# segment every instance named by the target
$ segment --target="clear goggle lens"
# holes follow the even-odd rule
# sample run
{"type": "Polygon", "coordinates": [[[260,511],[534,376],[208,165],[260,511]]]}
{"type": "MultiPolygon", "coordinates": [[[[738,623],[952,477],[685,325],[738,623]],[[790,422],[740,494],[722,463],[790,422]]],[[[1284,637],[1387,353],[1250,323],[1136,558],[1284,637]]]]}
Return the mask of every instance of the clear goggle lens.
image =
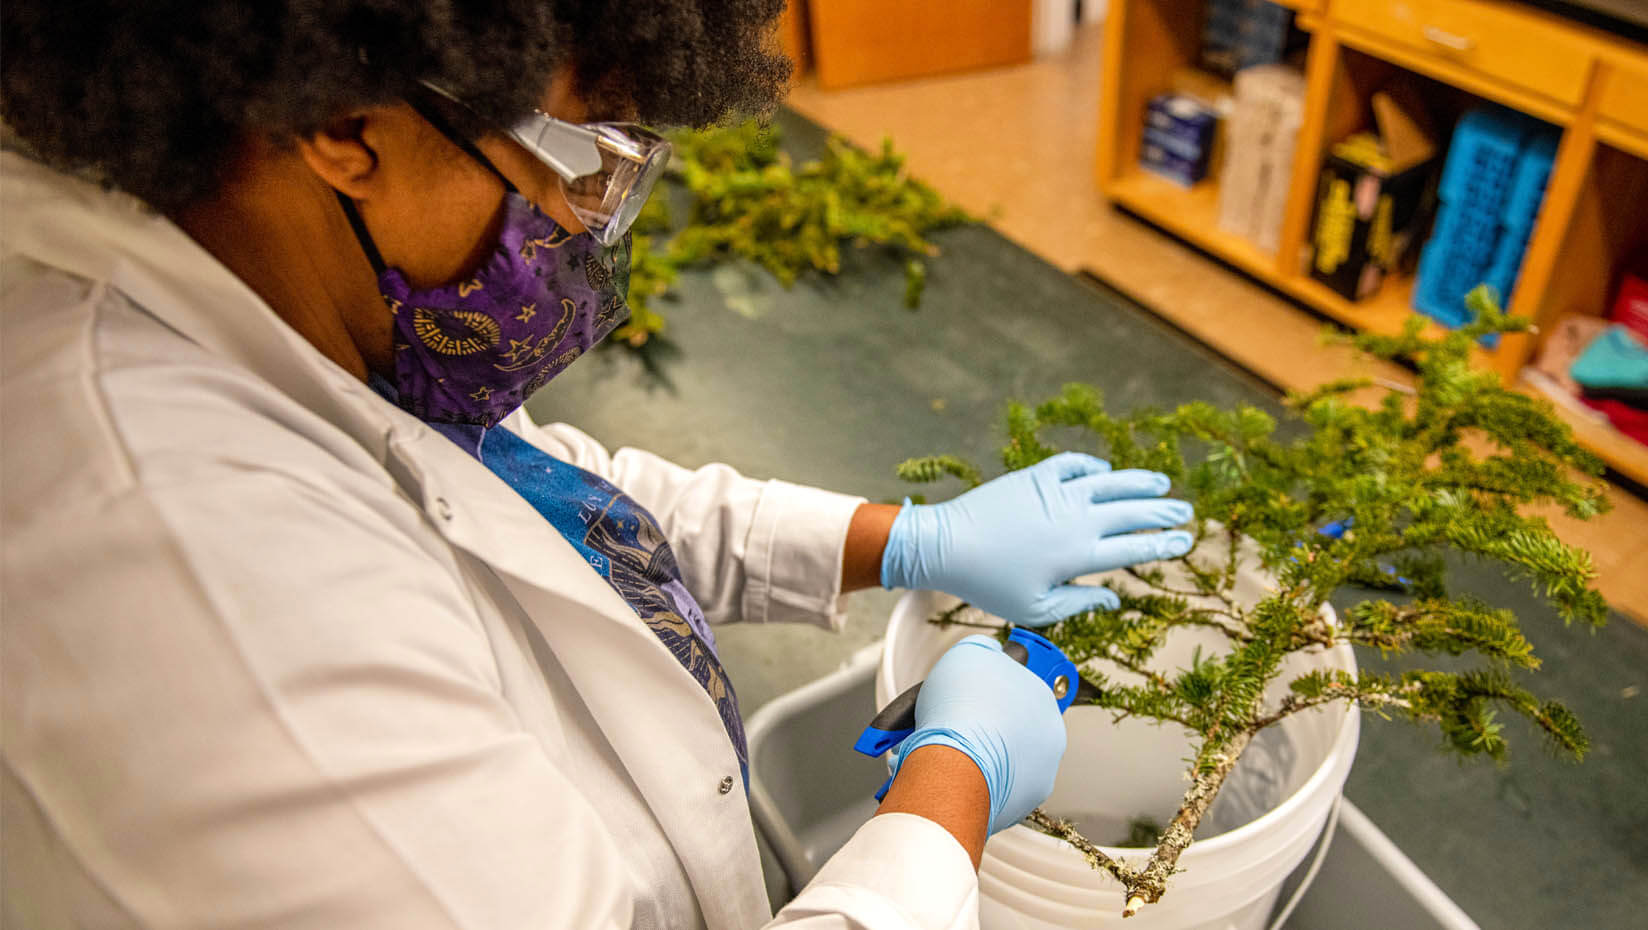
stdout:
{"type": "Polygon", "coordinates": [[[624,123],[570,124],[540,114],[516,126],[513,133],[518,140],[558,173],[564,198],[572,212],[602,245],[614,245],[630,229],[671,157],[671,146],[666,139],[638,125],[624,123]]]}
{"type": "Polygon", "coordinates": [[[604,246],[616,243],[633,224],[670,159],[671,147],[666,140],[639,126],[620,124],[600,124],[588,127],[597,134],[596,144],[601,154],[601,171],[570,180],[563,178],[561,186],[566,200],[572,211],[604,246]]]}
{"type": "MultiPolygon", "coordinates": [[[[575,216],[601,244],[610,246],[617,243],[634,223],[656,183],[666,169],[672,153],[669,142],[652,131],[631,123],[598,123],[583,125],[565,122],[538,111],[509,129],[510,136],[559,175],[564,199],[575,216]]],[[[433,81],[421,80],[420,84],[443,99],[468,107],[459,97],[433,81]]]]}

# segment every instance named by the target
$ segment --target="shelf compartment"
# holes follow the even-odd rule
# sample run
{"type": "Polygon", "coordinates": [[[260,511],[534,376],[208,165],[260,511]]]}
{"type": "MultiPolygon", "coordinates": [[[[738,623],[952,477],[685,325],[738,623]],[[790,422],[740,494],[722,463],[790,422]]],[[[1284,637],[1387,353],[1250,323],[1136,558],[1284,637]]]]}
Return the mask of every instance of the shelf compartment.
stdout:
{"type": "MultiPolygon", "coordinates": [[[[1563,316],[1571,314],[1607,316],[1623,266],[1648,247],[1648,212],[1642,208],[1648,201],[1648,159],[1601,141],[1592,147],[1566,215],[1552,218],[1558,225],[1541,282],[1534,282],[1535,299],[1517,302],[1517,310],[1531,317],[1541,331],[1551,331],[1563,316]]],[[[1648,448],[1606,425],[1594,422],[1575,412],[1562,410],[1581,441],[1614,469],[1640,483],[1648,485],[1648,448]]]]}
{"type": "Polygon", "coordinates": [[[1218,226],[1218,182],[1210,178],[1188,188],[1138,167],[1107,186],[1111,199],[1155,224],[1252,274],[1268,279],[1276,275],[1278,260],[1244,237],[1221,230],[1218,226]]]}
{"type": "Polygon", "coordinates": [[[1414,280],[1406,275],[1387,279],[1379,291],[1358,302],[1349,301],[1308,276],[1281,274],[1277,258],[1265,252],[1243,237],[1218,229],[1218,183],[1206,180],[1188,189],[1139,169],[1111,184],[1111,199],[1126,209],[1318,310],[1336,321],[1357,330],[1385,334],[1397,334],[1413,314],[1409,305],[1414,280]]]}

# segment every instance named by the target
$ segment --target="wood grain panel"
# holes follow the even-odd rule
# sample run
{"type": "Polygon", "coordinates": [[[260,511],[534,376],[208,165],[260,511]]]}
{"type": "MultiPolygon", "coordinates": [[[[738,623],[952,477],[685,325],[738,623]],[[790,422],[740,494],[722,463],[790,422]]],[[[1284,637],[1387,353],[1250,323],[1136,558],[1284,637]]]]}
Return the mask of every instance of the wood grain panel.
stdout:
{"type": "Polygon", "coordinates": [[[1377,34],[1437,58],[1451,61],[1505,82],[1539,93],[1569,107],[1580,104],[1596,45],[1581,32],[1548,28],[1549,21],[1534,13],[1526,13],[1511,4],[1481,2],[1477,0],[1333,0],[1331,15],[1347,26],[1377,34]]]}
{"type": "Polygon", "coordinates": [[[807,0],[788,0],[777,24],[777,38],[780,46],[795,68],[794,74],[797,78],[803,73],[810,63],[808,32],[808,19],[807,0]]]}
{"type": "Polygon", "coordinates": [[[809,7],[813,57],[820,88],[826,89],[1025,62],[1031,55],[1031,2],[1024,0],[811,0],[809,7]]]}

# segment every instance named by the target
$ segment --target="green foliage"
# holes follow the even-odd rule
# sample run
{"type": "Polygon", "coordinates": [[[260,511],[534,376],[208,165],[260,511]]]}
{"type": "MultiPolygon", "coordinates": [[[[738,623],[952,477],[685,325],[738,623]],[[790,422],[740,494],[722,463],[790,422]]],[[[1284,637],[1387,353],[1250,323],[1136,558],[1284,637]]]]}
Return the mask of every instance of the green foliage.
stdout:
{"type": "MultiPolygon", "coordinates": [[[[1352,341],[1370,354],[1410,361],[1420,374],[1413,392],[1393,388],[1372,408],[1352,403],[1347,395],[1371,386],[1357,379],[1338,382],[1289,398],[1289,407],[1306,427],[1295,439],[1278,438],[1275,419],[1254,407],[1221,410],[1203,402],[1119,416],[1107,412],[1096,388],[1074,384],[1040,405],[1009,404],[1002,461],[1008,470],[1026,467],[1069,447],[1098,454],[1117,467],[1162,470],[1196,509],[1196,548],[1179,560],[1129,570],[1134,584],[1116,585],[1122,609],[1074,616],[1045,631],[1078,664],[1104,659],[1129,673],[1099,677],[1099,704],[1120,715],[1178,723],[1202,738],[1192,768],[1199,776],[1214,771],[1226,746],[1295,712],[1336,700],[1438,728],[1447,750],[1503,760],[1510,746],[1498,713],[1514,714],[1532,723],[1558,752],[1580,759],[1589,745],[1575,717],[1558,703],[1541,701],[1512,680],[1509,669],[1535,670],[1540,663],[1511,611],[1448,593],[1443,556],[1456,552],[1493,561],[1534,586],[1567,622],[1596,626],[1606,621],[1607,606],[1591,585],[1595,572],[1588,553],[1562,542],[1531,507],[1552,505],[1583,519],[1605,509],[1597,463],[1544,404],[1503,387],[1496,375],[1469,367],[1471,348],[1481,334],[1522,330],[1480,290],[1468,299],[1477,319],[1469,326],[1433,339],[1417,319],[1397,336],[1362,335],[1352,341]],[[1484,664],[1468,671],[1424,670],[1399,677],[1317,671],[1291,680],[1289,698],[1267,705],[1264,694],[1289,654],[1346,642],[1401,653],[1476,657],[1484,664]],[[1151,658],[1173,628],[1195,625],[1219,631],[1230,647],[1170,674],[1153,670],[1151,658]],[[1233,594],[1239,568],[1257,563],[1276,583],[1257,603],[1240,603],[1233,594]],[[1322,620],[1322,606],[1350,585],[1384,592],[1342,611],[1334,627],[1322,620]],[[1318,531],[1332,522],[1345,528],[1337,537],[1318,531]]],[[[972,486],[983,478],[976,468],[949,455],[907,461],[898,472],[911,481],[954,476],[972,486]]]]}
{"type": "Polygon", "coordinates": [[[779,149],[777,129],[752,121],[733,126],[671,134],[675,152],[666,184],[656,191],[636,228],[632,252],[631,319],[613,338],[637,347],[665,327],[659,301],[669,298],[679,269],[745,259],[767,270],[787,289],[808,271],[832,275],[840,272],[843,248],[880,246],[903,258],[905,274],[904,301],[912,310],[919,305],[926,281],[925,259],[938,255],[938,248],[925,237],[930,231],[971,221],[966,214],[905,172],[904,157],[885,139],[879,152],[867,153],[832,135],[823,157],[796,164],[779,149]],[[672,187],[684,190],[691,203],[683,224],[674,231],[666,209],[672,187]]]}
{"type": "Polygon", "coordinates": [[[982,478],[977,468],[957,457],[949,455],[940,455],[921,458],[910,459],[897,466],[896,473],[900,479],[915,483],[923,483],[937,481],[947,477],[955,477],[971,488],[981,483],[982,478]]]}
{"type": "Polygon", "coordinates": [[[664,330],[665,318],[654,302],[669,299],[678,275],[679,267],[660,247],[661,241],[668,236],[670,228],[667,198],[660,192],[648,200],[632,229],[632,247],[628,291],[628,303],[631,310],[630,318],[611,335],[612,340],[636,347],[641,346],[653,335],[664,330]]]}

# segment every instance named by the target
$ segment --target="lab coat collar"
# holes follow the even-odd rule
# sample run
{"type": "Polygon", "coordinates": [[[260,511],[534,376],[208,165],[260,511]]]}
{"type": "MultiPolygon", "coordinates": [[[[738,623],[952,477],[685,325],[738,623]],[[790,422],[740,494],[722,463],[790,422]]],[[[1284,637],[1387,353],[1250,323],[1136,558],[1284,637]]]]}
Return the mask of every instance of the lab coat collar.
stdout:
{"type": "MultiPolygon", "coordinates": [[[[732,747],[676,739],[676,734],[704,733],[703,714],[721,722],[699,686],[627,605],[519,495],[455,444],[381,398],[319,352],[277,316],[260,297],[172,222],[132,198],[62,174],[12,151],[0,153],[1,255],[20,255],[115,289],[187,339],[245,368],[343,432],[374,456],[447,541],[495,569],[558,657],[678,851],[691,851],[712,844],[749,845],[748,860],[756,862],[748,810],[741,797],[719,797],[715,784],[681,786],[672,775],[690,757],[710,771],[739,772],[732,747]],[[732,803],[741,810],[728,822],[742,828],[703,835],[703,819],[691,811],[732,803]],[[646,727],[636,727],[636,707],[648,707],[646,727]],[[576,622],[594,613],[606,623],[576,622]]],[[[710,928],[763,923],[765,904],[707,891],[726,887],[721,876],[704,874],[704,863],[723,863],[726,856],[681,855],[710,928]]]]}

